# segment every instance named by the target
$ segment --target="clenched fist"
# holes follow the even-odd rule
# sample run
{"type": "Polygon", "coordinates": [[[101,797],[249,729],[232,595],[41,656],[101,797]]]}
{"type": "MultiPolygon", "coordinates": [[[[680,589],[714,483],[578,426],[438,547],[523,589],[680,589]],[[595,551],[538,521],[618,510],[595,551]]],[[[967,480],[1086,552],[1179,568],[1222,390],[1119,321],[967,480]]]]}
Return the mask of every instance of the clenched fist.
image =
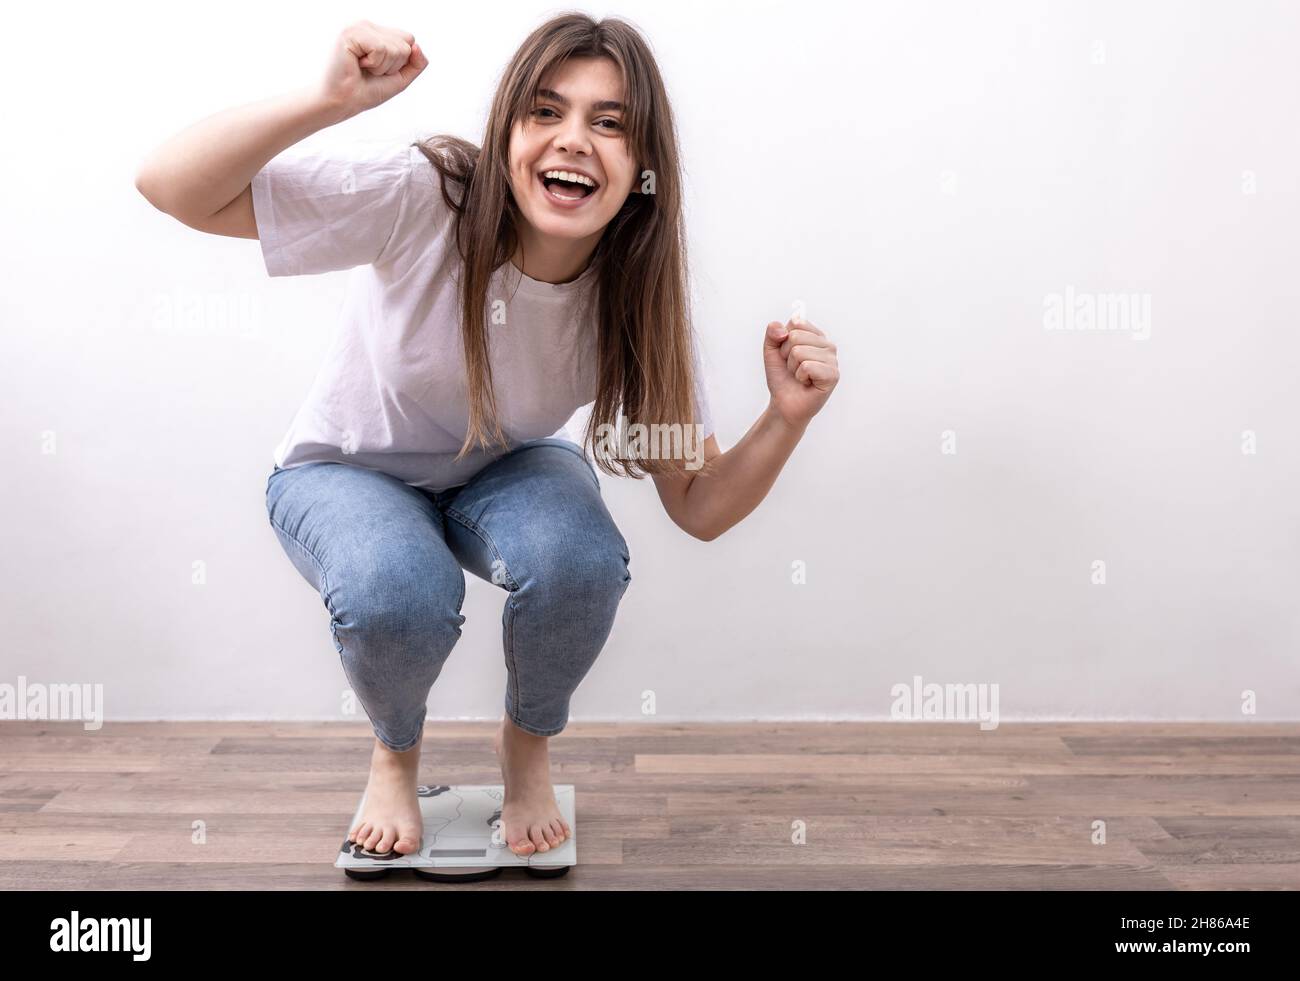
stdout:
{"type": "Polygon", "coordinates": [[[770,404],[789,425],[804,426],[822,408],[839,381],[837,347],[822,330],[796,314],[786,325],[774,320],[766,326],[763,348],[765,372],[770,394],[770,404]]]}
{"type": "Polygon", "coordinates": [[[413,35],[398,29],[383,27],[367,21],[360,21],[344,29],[336,40],[333,51],[320,85],[320,97],[344,119],[378,106],[404,90],[429,64],[413,35]]]}

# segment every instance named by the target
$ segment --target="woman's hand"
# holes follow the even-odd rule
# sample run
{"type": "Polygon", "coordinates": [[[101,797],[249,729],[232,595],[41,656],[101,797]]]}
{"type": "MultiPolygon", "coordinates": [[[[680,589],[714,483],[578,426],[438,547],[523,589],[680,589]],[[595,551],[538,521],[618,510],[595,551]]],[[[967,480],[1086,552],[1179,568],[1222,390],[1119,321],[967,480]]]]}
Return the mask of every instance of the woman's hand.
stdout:
{"type": "Polygon", "coordinates": [[[763,353],[771,406],[790,426],[803,427],[822,408],[839,380],[837,348],[818,327],[796,315],[786,326],[776,321],[767,324],[763,353]]]}
{"type": "Polygon", "coordinates": [[[320,98],[337,112],[341,121],[379,105],[406,89],[428,64],[423,52],[411,34],[401,30],[378,26],[368,21],[359,21],[343,30],[336,41],[331,58],[320,83],[320,98]]]}

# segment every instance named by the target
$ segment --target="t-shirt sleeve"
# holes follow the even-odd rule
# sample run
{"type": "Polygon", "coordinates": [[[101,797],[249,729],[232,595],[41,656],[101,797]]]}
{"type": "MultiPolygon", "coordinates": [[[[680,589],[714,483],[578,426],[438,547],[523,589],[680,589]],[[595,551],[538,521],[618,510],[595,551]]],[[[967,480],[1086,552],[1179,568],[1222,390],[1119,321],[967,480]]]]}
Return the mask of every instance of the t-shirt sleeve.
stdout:
{"type": "Polygon", "coordinates": [[[316,274],[382,262],[409,196],[417,147],[387,142],[378,144],[356,144],[310,151],[291,148],[268,162],[251,181],[254,214],[268,276],[316,274]]]}

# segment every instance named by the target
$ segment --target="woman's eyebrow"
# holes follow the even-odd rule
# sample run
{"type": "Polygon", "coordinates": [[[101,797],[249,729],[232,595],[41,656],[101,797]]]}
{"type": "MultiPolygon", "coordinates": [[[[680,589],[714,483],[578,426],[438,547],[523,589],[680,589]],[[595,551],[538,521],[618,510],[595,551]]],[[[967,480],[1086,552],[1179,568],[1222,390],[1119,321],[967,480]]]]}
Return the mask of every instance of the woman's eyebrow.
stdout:
{"type": "MultiPolygon", "coordinates": [[[[536,94],[538,98],[543,98],[552,100],[567,108],[571,106],[571,102],[568,98],[549,88],[539,88],[536,94]]],[[[626,108],[621,102],[610,100],[595,101],[591,105],[592,111],[606,111],[611,110],[622,111],[626,108]]]]}

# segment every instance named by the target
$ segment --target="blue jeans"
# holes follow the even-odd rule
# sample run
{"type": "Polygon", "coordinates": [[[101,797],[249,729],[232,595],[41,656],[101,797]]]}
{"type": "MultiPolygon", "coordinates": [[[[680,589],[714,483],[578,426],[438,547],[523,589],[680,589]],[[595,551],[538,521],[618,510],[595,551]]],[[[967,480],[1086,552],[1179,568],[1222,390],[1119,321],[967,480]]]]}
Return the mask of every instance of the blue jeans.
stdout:
{"type": "Polygon", "coordinates": [[[440,492],[416,488],[386,473],[344,463],[316,462],[274,470],[267,479],[266,501],[270,523],[294,566],[323,599],[346,677],[382,743],[399,752],[419,742],[429,691],[461,633],[466,582],[462,568],[508,591],[502,615],[507,683],[504,712],[519,728],[539,736],[556,735],[567,725],[570,698],[594,662],[611,631],[617,607],[630,581],[628,546],[604,504],[594,467],[573,442],[549,438],[531,441],[492,461],[464,484],[440,492]]]}

